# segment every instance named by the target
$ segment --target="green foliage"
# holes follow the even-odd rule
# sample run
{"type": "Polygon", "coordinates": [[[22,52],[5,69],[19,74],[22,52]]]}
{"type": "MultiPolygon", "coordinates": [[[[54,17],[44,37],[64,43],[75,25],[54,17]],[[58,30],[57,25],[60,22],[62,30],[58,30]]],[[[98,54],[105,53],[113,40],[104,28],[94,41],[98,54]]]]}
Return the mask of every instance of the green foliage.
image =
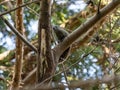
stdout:
{"type": "Polygon", "coordinates": [[[2,53],[6,51],[8,49],[3,46],[0,46],[0,53],[2,53]]]}
{"type": "MultiPolygon", "coordinates": [[[[119,40],[120,38],[120,15],[119,17],[120,11],[118,11],[120,10],[116,11],[111,15],[107,19],[105,23],[99,28],[98,27],[95,34],[88,42],[87,41],[85,46],[82,46],[75,51],[71,53],[70,57],[64,63],[64,67],[66,68],[70,67],[69,68],[66,72],[67,77],[68,81],[69,82],[76,80],[86,80],[100,78],[103,76],[105,71],[109,74],[110,72],[111,74],[112,70],[108,68],[112,62],[110,59],[113,56],[110,54],[114,54],[113,55],[117,53],[120,54],[120,42],[113,43],[110,41],[119,40]],[[109,52],[106,58],[104,59],[102,65],[99,61],[99,59],[105,55],[105,51],[103,50],[103,46],[104,44],[109,51],[109,52]],[[97,36],[101,39],[97,41],[94,41],[95,38],[96,40],[96,35],[97,36]]],[[[53,5],[52,8],[52,13],[51,20],[52,24],[57,25],[61,25],[67,22],[70,18],[70,17],[74,17],[71,15],[78,14],[74,11],[76,10],[70,11],[68,7],[76,1],[74,0],[66,0],[66,2],[62,4],[59,4],[58,1],[60,0],[55,0],[53,5]]],[[[30,25],[31,22],[37,22],[39,18],[39,14],[40,10],[39,7],[39,3],[34,3],[25,7],[24,8],[24,24],[26,32],[25,31],[27,39],[33,30],[34,31],[30,25]]],[[[5,60],[0,61],[0,66],[3,66],[7,68],[7,70],[4,70],[3,68],[4,73],[3,74],[7,80],[11,80],[11,76],[10,78],[9,75],[11,72],[11,67],[13,67],[13,64],[10,59],[11,56],[15,56],[13,55],[16,53],[12,52],[5,58],[3,59],[5,60]]],[[[3,37],[0,38],[0,43],[3,39],[4,42],[5,37],[12,36],[8,38],[12,38],[11,40],[14,41],[13,39],[13,35],[11,30],[8,29],[1,19],[0,20],[0,33],[2,33],[3,37]]],[[[62,83],[64,82],[61,82],[65,80],[65,76],[63,72],[53,78],[53,81],[62,83]]],[[[0,81],[0,90],[6,90],[6,86],[7,86],[6,82],[2,81],[0,81]]],[[[13,14],[8,14],[4,16],[13,24],[14,24],[13,19],[12,21],[13,14]]],[[[7,48],[4,47],[5,43],[0,46],[0,54],[8,50],[9,47],[7,48]]],[[[32,34],[30,37],[31,42],[32,41],[37,39],[38,37],[35,32],[35,35],[32,34]]],[[[5,12],[3,11],[8,10],[7,6],[3,5],[2,7],[0,4],[0,11],[5,12]]],[[[80,22],[85,22],[89,17],[84,18],[78,17],[77,17],[80,22]]],[[[62,66],[61,64],[57,67],[56,72],[57,73],[63,70],[62,66]]],[[[120,66],[119,63],[115,63],[115,68],[111,68],[117,70],[120,66]]],[[[100,86],[95,86],[90,89],[92,90],[98,90],[100,86]]],[[[97,5],[99,1],[100,0],[96,0],[93,2],[97,5]]],[[[25,2],[29,2],[29,0],[25,0],[25,2]]],[[[116,59],[119,60],[120,56],[116,59]]],[[[76,24],[75,28],[78,27],[76,24]]],[[[116,73],[120,73],[118,69],[118,72],[116,73]]],[[[14,44],[16,42],[13,42],[13,43],[14,44]]],[[[34,66],[36,65],[35,63],[34,66]]]]}
{"type": "Polygon", "coordinates": [[[62,23],[66,22],[67,18],[68,20],[69,12],[68,11],[67,6],[60,4],[54,3],[53,6],[52,19],[52,23],[58,25],[62,24],[62,23]],[[61,9],[61,7],[62,7],[62,8],[61,9]]]}
{"type": "Polygon", "coordinates": [[[7,87],[5,82],[4,81],[0,81],[0,90],[7,90],[7,87]]]}

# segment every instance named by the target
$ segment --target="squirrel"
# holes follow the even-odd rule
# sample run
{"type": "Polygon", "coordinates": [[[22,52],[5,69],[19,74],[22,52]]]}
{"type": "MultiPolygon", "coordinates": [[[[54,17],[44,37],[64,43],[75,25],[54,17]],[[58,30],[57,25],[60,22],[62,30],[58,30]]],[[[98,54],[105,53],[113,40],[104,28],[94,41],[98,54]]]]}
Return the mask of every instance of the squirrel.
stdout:
{"type": "MultiPolygon", "coordinates": [[[[65,38],[66,37],[70,34],[62,28],[58,26],[53,26],[53,31],[55,34],[55,38],[56,36],[55,40],[57,37],[57,43],[58,43],[62,42],[65,38]]],[[[70,52],[70,47],[67,48],[69,49],[66,49],[60,57],[59,60],[59,64],[65,61],[67,58],[70,52]]]]}

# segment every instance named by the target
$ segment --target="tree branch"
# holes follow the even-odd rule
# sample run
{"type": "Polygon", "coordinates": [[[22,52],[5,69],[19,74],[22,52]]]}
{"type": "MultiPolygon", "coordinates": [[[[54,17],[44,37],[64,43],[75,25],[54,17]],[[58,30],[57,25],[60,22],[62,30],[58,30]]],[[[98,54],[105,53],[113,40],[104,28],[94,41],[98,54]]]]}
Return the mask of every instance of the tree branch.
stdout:
{"type": "Polygon", "coordinates": [[[120,0],[112,0],[112,2],[107,5],[102,9],[100,10],[99,14],[97,14],[92,17],[87,21],[80,26],[74,31],[69,35],[67,35],[69,36],[65,38],[63,42],[59,44],[54,48],[55,54],[57,59],[59,59],[59,58],[64,51],[74,42],[81,36],[88,31],[93,27],[96,25],[94,24],[98,24],[104,17],[105,19],[105,16],[111,12],[116,8],[117,8],[118,5],[119,7],[120,1],[120,0]]]}
{"type": "MultiPolygon", "coordinates": [[[[27,3],[21,5],[15,8],[5,12],[1,13],[0,16],[6,15],[7,14],[18,9],[22,7],[24,7],[28,5],[38,1],[39,0],[35,0],[31,1],[27,3]]],[[[40,0],[40,1],[41,1],[42,0],[40,0]]]]}
{"type": "Polygon", "coordinates": [[[5,23],[15,34],[17,36],[27,45],[34,51],[37,52],[36,46],[35,48],[28,40],[27,40],[16,30],[17,29],[13,27],[5,18],[1,16],[0,18],[5,22],[5,23]]]}
{"type": "Polygon", "coordinates": [[[67,88],[76,88],[87,89],[88,90],[90,88],[100,84],[107,83],[105,84],[112,83],[114,80],[116,82],[120,80],[120,75],[110,75],[108,76],[103,76],[103,78],[102,79],[98,79],[92,80],[93,79],[85,80],[77,80],[73,82],[71,82],[68,86],[59,84],[59,83],[54,86],[50,86],[44,85],[44,87],[40,87],[34,88],[34,86],[31,86],[30,89],[32,88],[32,90],[51,90],[58,89],[62,90],[64,87],[64,89],[67,88]]]}
{"type": "MultiPolygon", "coordinates": [[[[16,58],[15,64],[13,77],[11,87],[10,85],[10,90],[19,90],[20,85],[22,77],[21,78],[22,73],[23,59],[24,49],[24,45],[21,39],[22,38],[16,37],[16,51],[15,60],[16,58]]],[[[22,35],[24,35],[24,32],[23,27],[24,29],[23,20],[23,10],[24,9],[20,8],[16,10],[15,15],[15,27],[16,27],[18,32],[22,35]]],[[[23,0],[16,0],[16,6],[18,6],[22,4],[23,2],[23,0]]]]}

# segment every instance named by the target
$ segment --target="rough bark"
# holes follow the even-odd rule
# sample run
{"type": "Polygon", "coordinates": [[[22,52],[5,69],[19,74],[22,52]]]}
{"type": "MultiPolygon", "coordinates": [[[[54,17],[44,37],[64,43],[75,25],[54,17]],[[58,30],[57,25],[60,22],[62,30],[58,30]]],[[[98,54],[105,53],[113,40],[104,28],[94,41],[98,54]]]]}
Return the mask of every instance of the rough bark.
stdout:
{"type": "MultiPolygon", "coordinates": [[[[23,45],[24,47],[22,40],[20,38],[16,38],[16,57],[15,55],[16,60],[14,73],[13,82],[10,89],[13,90],[19,90],[19,88],[21,80],[22,67],[23,53],[23,45]]],[[[15,25],[18,31],[22,34],[24,33],[23,28],[23,12],[22,8],[18,8],[20,9],[16,10],[16,17],[15,20],[16,18],[15,24],[17,25],[15,25]]],[[[23,2],[22,0],[17,0],[16,3],[17,6],[21,5],[23,2]]]]}
{"type": "MultiPolygon", "coordinates": [[[[50,37],[51,33],[50,29],[51,29],[50,23],[51,19],[50,21],[51,11],[51,0],[42,0],[40,3],[40,16],[38,30],[38,45],[37,60],[37,72],[36,81],[37,83],[41,83],[43,81],[47,78],[51,76],[54,72],[55,71],[54,68],[54,63],[53,65],[54,60],[52,56],[51,47],[51,39],[50,37]]],[[[50,80],[46,81],[49,82],[49,81],[50,80]]]]}

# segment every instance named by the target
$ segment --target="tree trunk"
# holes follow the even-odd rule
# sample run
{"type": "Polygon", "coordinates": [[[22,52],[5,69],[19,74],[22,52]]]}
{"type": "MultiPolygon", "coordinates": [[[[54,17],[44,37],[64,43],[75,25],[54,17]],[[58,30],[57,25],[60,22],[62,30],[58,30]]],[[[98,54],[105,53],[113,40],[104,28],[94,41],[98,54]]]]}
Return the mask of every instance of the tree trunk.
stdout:
{"type": "MultiPolygon", "coordinates": [[[[51,76],[51,74],[52,76],[55,70],[54,64],[54,60],[52,55],[51,46],[51,30],[50,32],[51,28],[50,22],[51,20],[50,21],[51,11],[51,0],[42,0],[40,3],[40,16],[38,30],[38,45],[37,60],[37,71],[36,82],[37,84],[40,83],[51,76]]],[[[47,80],[46,83],[47,83],[51,80],[47,80]]]]}

